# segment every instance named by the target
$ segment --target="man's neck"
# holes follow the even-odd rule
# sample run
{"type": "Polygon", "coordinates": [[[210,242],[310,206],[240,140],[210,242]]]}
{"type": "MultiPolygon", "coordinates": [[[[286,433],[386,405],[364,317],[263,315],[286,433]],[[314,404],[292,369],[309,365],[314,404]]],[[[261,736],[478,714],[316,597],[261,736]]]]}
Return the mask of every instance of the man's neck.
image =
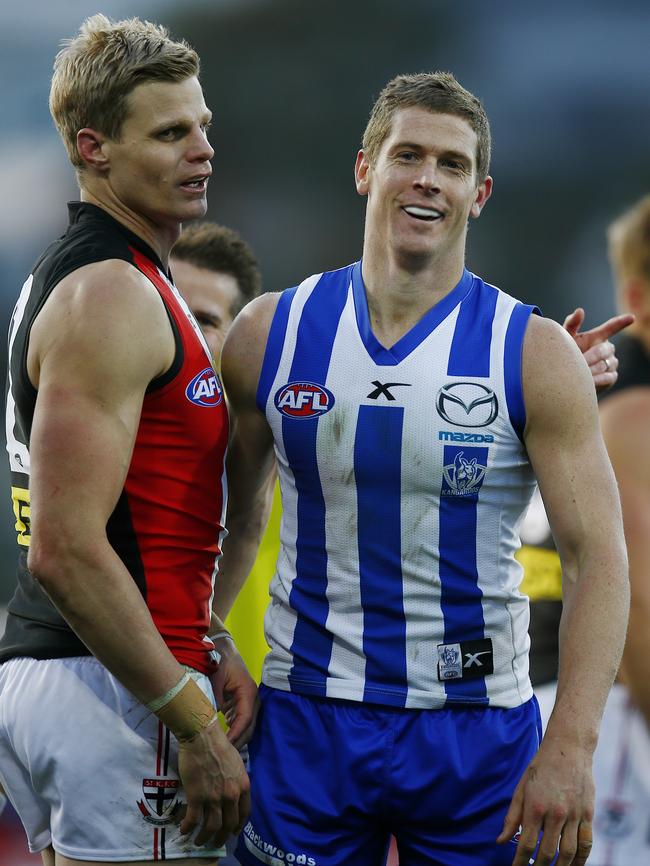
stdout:
{"type": "Polygon", "coordinates": [[[393,345],[416,324],[434,306],[455,288],[463,275],[464,263],[461,257],[452,262],[447,260],[443,262],[407,260],[399,261],[389,254],[375,255],[368,253],[368,244],[364,248],[362,274],[365,287],[372,329],[380,343],[388,347],[393,345]]]}
{"type": "Polygon", "coordinates": [[[144,216],[129,209],[113,196],[106,196],[95,190],[82,186],[80,190],[81,201],[100,207],[143,241],[157,254],[164,267],[167,268],[169,256],[172,247],[180,235],[181,228],[180,224],[174,228],[160,227],[144,216]]]}

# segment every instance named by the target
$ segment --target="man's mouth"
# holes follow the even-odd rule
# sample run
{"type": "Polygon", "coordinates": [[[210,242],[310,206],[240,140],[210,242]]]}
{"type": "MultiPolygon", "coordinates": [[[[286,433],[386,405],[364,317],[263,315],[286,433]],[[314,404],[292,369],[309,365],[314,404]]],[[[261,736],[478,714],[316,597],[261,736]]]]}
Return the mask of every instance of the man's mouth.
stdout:
{"type": "Polygon", "coordinates": [[[435,221],[443,218],[444,215],[437,209],[411,205],[407,205],[402,208],[406,213],[415,218],[426,221],[435,221]]]}
{"type": "Polygon", "coordinates": [[[188,180],[181,183],[181,186],[184,187],[195,190],[202,190],[206,188],[209,177],[208,175],[202,175],[188,180]]]}

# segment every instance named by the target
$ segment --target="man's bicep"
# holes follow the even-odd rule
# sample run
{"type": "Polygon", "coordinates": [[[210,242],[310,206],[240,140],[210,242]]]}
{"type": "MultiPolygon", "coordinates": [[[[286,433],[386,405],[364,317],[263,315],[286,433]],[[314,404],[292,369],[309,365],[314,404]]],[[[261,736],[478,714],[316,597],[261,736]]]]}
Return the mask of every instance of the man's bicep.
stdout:
{"type": "Polygon", "coordinates": [[[234,518],[239,511],[253,507],[255,500],[265,508],[268,504],[275,475],[275,459],[272,434],[265,417],[255,409],[236,414],[234,421],[235,430],[229,448],[227,462],[227,470],[229,489],[229,518],[234,518]]]}
{"type": "Polygon", "coordinates": [[[68,534],[71,522],[104,520],[108,519],[121,490],[128,469],[146,387],[173,356],[173,337],[161,300],[139,283],[140,276],[118,269],[124,279],[113,293],[113,308],[103,310],[108,280],[116,269],[105,269],[101,279],[85,285],[80,280],[57,288],[53,303],[36,319],[33,353],[38,371],[38,387],[30,439],[32,523],[34,529],[41,518],[68,534]]]}
{"type": "Polygon", "coordinates": [[[563,563],[565,577],[572,576],[580,551],[599,533],[607,537],[609,520],[619,512],[618,496],[613,475],[599,429],[597,407],[590,375],[578,351],[553,323],[532,323],[536,331],[524,346],[524,389],[528,421],[525,436],[526,447],[539,484],[551,526],[563,563]]]}
{"type": "Polygon", "coordinates": [[[57,377],[50,379],[44,366],[34,413],[30,443],[31,473],[30,481],[32,529],[37,532],[41,529],[76,537],[76,541],[83,541],[78,532],[102,532],[120,494],[129,465],[145,387],[140,394],[133,390],[117,405],[115,400],[106,403],[97,391],[89,391],[87,387],[78,387],[74,381],[61,382],[57,377]]]}

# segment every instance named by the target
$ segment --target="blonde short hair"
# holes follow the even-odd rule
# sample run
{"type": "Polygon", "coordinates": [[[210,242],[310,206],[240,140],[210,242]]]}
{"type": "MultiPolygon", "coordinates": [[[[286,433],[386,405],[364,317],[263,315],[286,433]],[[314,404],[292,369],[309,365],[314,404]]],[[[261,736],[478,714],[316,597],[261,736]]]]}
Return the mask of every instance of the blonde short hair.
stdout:
{"type": "Polygon", "coordinates": [[[181,81],[198,74],[200,66],[198,55],[185,41],[173,41],[164,27],[136,18],[115,22],[99,13],[84,21],[77,36],[65,41],[55,60],[49,100],[50,111],[67,150],[70,160],[77,169],[82,169],[84,164],[77,150],[76,138],[79,130],[88,126],[118,141],[126,117],[128,96],[137,85],[149,81],[181,81]]]}
{"type": "Polygon", "coordinates": [[[479,99],[460,85],[450,72],[436,72],[398,75],[384,87],[374,105],[363,136],[362,147],[369,161],[374,162],[378,156],[381,146],[390,133],[393,114],[401,108],[418,107],[435,113],[456,115],[467,121],[477,136],[477,151],[476,158],[478,179],[482,182],[488,176],[491,154],[491,136],[489,122],[483,106],[479,99]]]}
{"type": "Polygon", "coordinates": [[[611,224],[608,229],[608,241],[610,258],[618,281],[622,283],[631,278],[640,278],[650,285],[650,194],[647,194],[611,224]]]}

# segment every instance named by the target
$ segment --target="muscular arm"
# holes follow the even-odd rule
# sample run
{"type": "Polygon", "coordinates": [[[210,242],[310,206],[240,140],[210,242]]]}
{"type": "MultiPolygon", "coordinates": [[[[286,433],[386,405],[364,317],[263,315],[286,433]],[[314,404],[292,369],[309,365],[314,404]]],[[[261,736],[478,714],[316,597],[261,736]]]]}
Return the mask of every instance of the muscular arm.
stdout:
{"type": "MultiPolygon", "coordinates": [[[[153,286],[128,263],[112,261],[88,265],[70,275],[55,288],[33,325],[28,356],[29,377],[38,390],[30,442],[31,541],[28,566],[68,623],[95,656],[144,704],[165,695],[185,673],[160,636],[137,586],[108,541],[105,527],[123,489],[137,432],[144,394],[149,382],[169,368],[174,356],[174,340],[162,300],[153,286]]],[[[190,833],[201,823],[195,842],[202,845],[213,837],[217,845],[242,826],[249,808],[249,783],[241,760],[215,721],[213,707],[191,679],[173,699],[162,704],[157,713],[179,739],[179,772],[189,804],[180,831],[190,833]]]]}
{"type": "Polygon", "coordinates": [[[505,827],[510,836],[523,824],[515,865],[527,864],[541,828],[545,836],[536,863],[550,864],[561,836],[559,864],[582,866],[588,853],[593,802],[591,764],[604,704],[616,672],[623,647],[629,596],[625,550],[619,501],[614,477],[600,434],[595,396],[590,374],[573,343],[556,323],[532,317],[526,333],[523,356],[523,378],[527,417],[525,441],[538,481],[562,563],[564,606],[560,631],[560,663],[556,703],[542,745],[515,792],[505,827]]]}
{"type": "Polygon", "coordinates": [[[638,387],[625,390],[603,402],[600,409],[602,430],[618,483],[621,499],[630,569],[631,601],[628,631],[619,678],[628,686],[635,704],[641,710],[650,728],[650,452],[648,445],[650,439],[650,387],[638,387]]]}
{"type": "Polygon", "coordinates": [[[245,307],[234,322],[223,349],[221,367],[224,384],[229,401],[234,430],[230,446],[227,466],[229,497],[227,517],[228,537],[225,541],[216,582],[213,609],[221,619],[225,619],[251,568],[270,512],[275,474],[275,462],[272,436],[265,417],[254,402],[269,329],[279,296],[267,293],[245,307]]]}
{"type": "Polygon", "coordinates": [[[123,487],[130,460],[144,395],[148,383],[168,367],[173,357],[173,339],[160,298],[140,274],[127,263],[112,261],[87,266],[72,274],[56,287],[32,328],[28,358],[29,375],[38,390],[30,443],[31,465],[30,483],[32,535],[28,566],[72,628],[91,651],[139,700],[146,702],[169,690],[183,673],[156,629],[140,592],[106,537],[106,525],[123,487]]]}

